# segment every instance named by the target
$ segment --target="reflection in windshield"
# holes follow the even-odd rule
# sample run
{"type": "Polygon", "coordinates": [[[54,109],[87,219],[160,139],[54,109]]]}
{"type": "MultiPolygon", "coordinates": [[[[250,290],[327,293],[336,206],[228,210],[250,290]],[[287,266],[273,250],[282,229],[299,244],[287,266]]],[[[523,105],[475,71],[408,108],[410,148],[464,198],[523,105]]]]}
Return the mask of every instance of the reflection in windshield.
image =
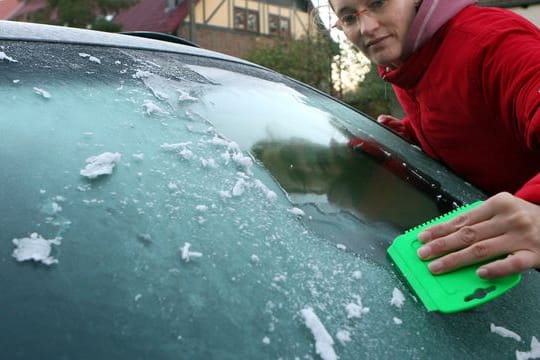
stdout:
{"type": "MultiPolygon", "coordinates": [[[[372,140],[368,141],[376,151],[365,151],[348,143],[352,135],[326,107],[327,99],[307,96],[284,84],[262,80],[221,69],[193,66],[189,67],[222,86],[207,87],[199,95],[199,101],[191,107],[226,136],[239,142],[242,149],[249,150],[271,173],[285,191],[292,196],[299,194],[325,196],[325,202],[352,211],[362,219],[366,218],[373,222],[384,222],[401,230],[412,227],[454,208],[456,204],[448,195],[441,192],[438,186],[410,168],[400,159],[390,154],[387,150],[372,140]],[[390,161],[377,155],[381,152],[387,154],[390,161]],[[245,131],[247,122],[250,130],[245,131]]],[[[324,203],[312,202],[320,207],[324,203]]]]}
{"type": "Polygon", "coordinates": [[[366,153],[357,151],[346,145],[333,143],[328,146],[314,144],[302,139],[297,139],[287,142],[261,142],[255,145],[252,150],[254,154],[272,174],[286,191],[291,193],[324,194],[329,202],[353,211],[374,221],[383,221],[403,229],[414,226],[441,213],[435,201],[398,177],[366,153]]]}

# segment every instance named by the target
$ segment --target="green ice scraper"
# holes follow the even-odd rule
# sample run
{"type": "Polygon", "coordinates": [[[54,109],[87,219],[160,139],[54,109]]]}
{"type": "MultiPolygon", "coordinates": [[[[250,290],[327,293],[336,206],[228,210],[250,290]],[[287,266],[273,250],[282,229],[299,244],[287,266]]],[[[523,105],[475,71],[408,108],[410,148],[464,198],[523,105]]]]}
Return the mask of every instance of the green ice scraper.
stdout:
{"type": "Polygon", "coordinates": [[[501,295],[519,283],[522,275],[516,274],[497,279],[481,279],[476,275],[476,271],[483,263],[473,265],[440,275],[432,275],[428,268],[429,260],[425,261],[420,259],[417,254],[417,250],[422,245],[416,236],[424,229],[435,224],[444,222],[481,204],[481,200],[471,204],[460,207],[450,212],[411,229],[396,238],[388,249],[388,253],[423,303],[428,311],[439,311],[443,313],[451,313],[469,309],[487,302],[501,295]]]}

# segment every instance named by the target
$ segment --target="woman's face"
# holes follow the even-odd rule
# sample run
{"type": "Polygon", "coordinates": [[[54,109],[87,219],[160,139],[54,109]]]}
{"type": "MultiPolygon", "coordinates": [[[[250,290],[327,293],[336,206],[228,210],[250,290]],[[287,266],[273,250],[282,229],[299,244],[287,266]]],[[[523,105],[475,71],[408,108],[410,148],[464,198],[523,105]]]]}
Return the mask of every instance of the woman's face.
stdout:
{"type": "Polygon", "coordinates": [[[419,0],[330,0],[335,13],[340,18],[348,14],[352,14],[357,11],[368,10],[357,17],[357,21],[351,25],[343,27],[343,31],[349,40],[358,47],[363,54],[376,64],[393,68],[398,67],[409,54],[404,53],[405,40],[412,22],[416,13],[416,5],[419,0]]]}

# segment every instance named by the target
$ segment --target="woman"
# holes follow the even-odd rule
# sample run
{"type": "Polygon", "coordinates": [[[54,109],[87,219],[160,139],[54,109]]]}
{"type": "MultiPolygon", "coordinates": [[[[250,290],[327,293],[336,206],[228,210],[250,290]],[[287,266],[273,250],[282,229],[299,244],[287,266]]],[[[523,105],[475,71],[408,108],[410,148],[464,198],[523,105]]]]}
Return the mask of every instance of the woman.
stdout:
{"type": "Polygon", "coordinates": [[[496,278],[534,268],[540,268],[540,30],[522,17],[505,10],[475,6],[473,0],[330,0],[332,8],[339,18],[335,25],[373,62],[378,65],[381,76],[393,86],[406,114],[402,121],[387,115],[379,116],[378,121],[422,148],[428,155],[442,162],[492,196],[480,206],[449,222],[431,227],[418,235],[424,244],[417,253],[423,260],[442,256],[430,264],[430,271],[437,274],[492,258],[478,269],[478,276],[485,278],[496,278]]]}

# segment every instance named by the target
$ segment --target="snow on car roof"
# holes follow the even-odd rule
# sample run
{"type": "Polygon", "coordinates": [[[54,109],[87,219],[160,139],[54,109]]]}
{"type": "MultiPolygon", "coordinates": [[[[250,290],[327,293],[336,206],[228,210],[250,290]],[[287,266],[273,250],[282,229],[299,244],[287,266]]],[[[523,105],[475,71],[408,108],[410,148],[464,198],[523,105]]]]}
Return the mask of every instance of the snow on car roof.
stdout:
{"type": "Polygon", "coordinates": [[[83,44],[90,44],[104,46],[116,46],[128,48],[146,49],[175,52],[180,53],[187,53],[207,57],[219,58],[225,60],[238,62],[258,66],[238,58],[212,51],[191,46],[173,43],[141,37],[83,29],[60,26],[12,21],[0,20],[0,39],[19,40],[61,42],[83,44]]]}

